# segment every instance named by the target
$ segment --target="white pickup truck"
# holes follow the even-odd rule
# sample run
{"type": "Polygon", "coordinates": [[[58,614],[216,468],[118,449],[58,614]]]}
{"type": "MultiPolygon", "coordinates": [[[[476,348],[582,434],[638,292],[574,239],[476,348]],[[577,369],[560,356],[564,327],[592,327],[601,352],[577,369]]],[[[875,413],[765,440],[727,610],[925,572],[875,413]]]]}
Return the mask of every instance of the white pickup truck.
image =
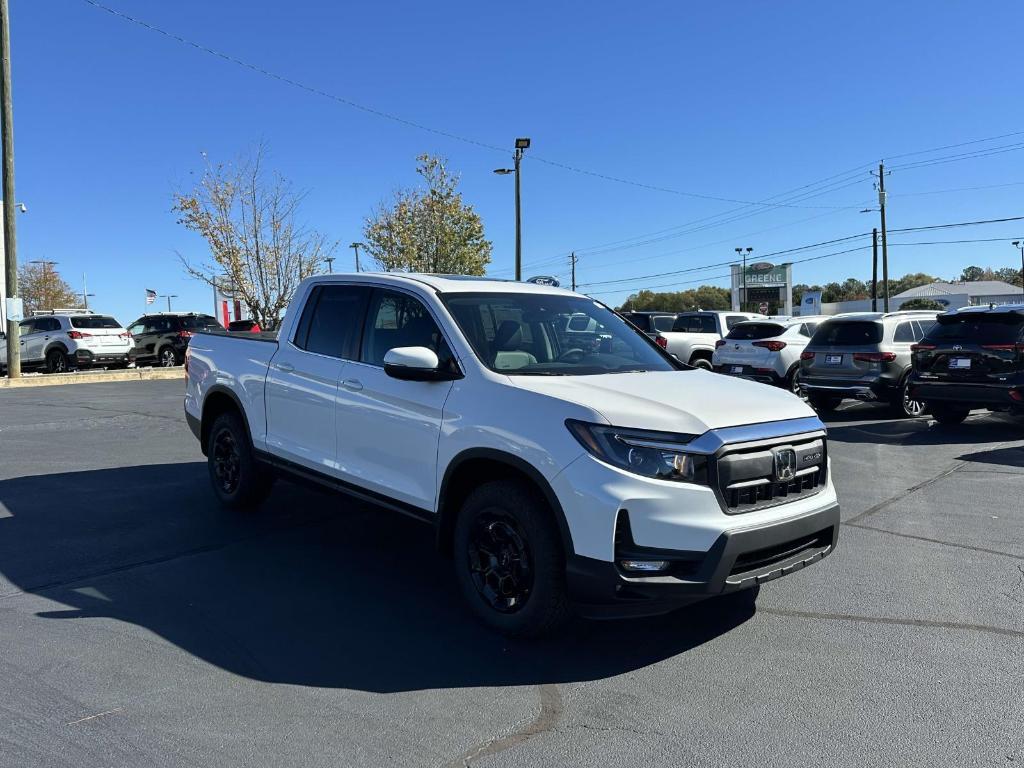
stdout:
{"type": "Polygon", "coordinates": [[[213,492],[225,506],[247,510],[264,500],[275,477],[306,479],[434,525],[438,550],[453,560],[459,586],[473,614],[498,631],[520,636],[547,633],[572,612],[597,617],[659,614],[715,595],[753,601],[760,584],[810,565],[835,550],[840,513],[830,476],[825,428],[808,406],[787,392],[683,366],[604,305],[584,296],[547,286],[451,276],[364,273],[313,277],[301,283],[277,337],[197,333],[188,347],[185,416],[207,457],[213,492]],[[587,331],[568,331],[569,319],[588,317],[587,331]]]}
{"type": "Polygon", "coordinates": [[[717,344],[737,323],[757,319],[768,319],[765,315],[738,312],[710,311],[693,311],[679,314],[673,324],[671,331],[660,331],[655,338],[656,343],[679,360],[692,366],[709,370],[713,369],[712,359],[717,344]]]}

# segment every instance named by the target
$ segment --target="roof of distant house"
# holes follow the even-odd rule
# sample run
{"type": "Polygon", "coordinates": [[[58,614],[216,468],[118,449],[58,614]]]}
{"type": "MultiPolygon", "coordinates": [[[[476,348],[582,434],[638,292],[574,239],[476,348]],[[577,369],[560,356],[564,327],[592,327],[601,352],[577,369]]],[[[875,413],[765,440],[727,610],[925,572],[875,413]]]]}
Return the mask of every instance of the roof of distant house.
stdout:
{"type": "Polygon", "coordinates": [[[898,299],[925,298],[940,295],[949,295],[966,294],[971,297],[980,296],[999,296],[1021,294],[1021,288],[1002,281],[994,280],[981,280],[977,281],[955,282],[938,281],[909,289],[891,298],[898,299]]]}

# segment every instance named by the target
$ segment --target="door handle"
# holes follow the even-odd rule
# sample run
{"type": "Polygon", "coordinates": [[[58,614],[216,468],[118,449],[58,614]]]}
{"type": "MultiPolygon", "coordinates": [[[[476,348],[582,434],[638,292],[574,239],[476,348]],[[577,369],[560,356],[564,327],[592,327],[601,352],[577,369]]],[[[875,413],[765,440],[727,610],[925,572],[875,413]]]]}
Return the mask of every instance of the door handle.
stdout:
{"type": "Polygon", "coordinates": [[[353,379],[346,379],[341,382],[342,387],[348,390],[353,391],[360,391],[364,388],[360,381],[353,379]]]}
{"type": "Polygon", "coordinates": [[[280,371],[285,372],[292,372],[295,370],[294,365],[286,362],[276,363],[276,366],[280,371]]]}

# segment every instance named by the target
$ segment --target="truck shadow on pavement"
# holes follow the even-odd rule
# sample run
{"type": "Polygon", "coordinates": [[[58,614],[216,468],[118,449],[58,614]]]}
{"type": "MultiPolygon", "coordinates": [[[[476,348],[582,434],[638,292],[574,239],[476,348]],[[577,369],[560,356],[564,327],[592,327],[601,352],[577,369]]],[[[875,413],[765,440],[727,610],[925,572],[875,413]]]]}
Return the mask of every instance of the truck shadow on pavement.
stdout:
{"type": "Polygon", "coordinates": [[[1024,439],[1024,421],[1000,414],[975,415],[961,425],[942,425],[927,416],[911,419],[886,418],[884,412],[874,413],[866,409],[853,418],[852,409],[835,414],[825,414],[829,440],[853,444],[879,444],[913,446],[945,445],[952,444],[962,445],[1003,442],[1024,439]]]}
{"type": "MultiPolygon", "coordinates": [[[[384,692],[438,688],[556,683],[599,679],[628,672],[688,651],[744,623],[753,612],[709,602],[663,617],[622,622],[574,622],[555,638],[532,642],[507,640],[480,627],[464,609],[449,562],[435,553],[432,527],[368,506],[280,481],[262,509],[245,515],[221,511],[208,490],[205,462],[119,468],[18,478],[0,482],[0,600],[27,592],[64,604],[36,614],[54,620],[118,620],[149,630],[198,658],[239,675],[270,682],[384,692]]],[[[83,643],[108,633],[92,634],[83,626],[83,643]]],[[[140,634],[126,627],[128,638],[140,634]]]]}

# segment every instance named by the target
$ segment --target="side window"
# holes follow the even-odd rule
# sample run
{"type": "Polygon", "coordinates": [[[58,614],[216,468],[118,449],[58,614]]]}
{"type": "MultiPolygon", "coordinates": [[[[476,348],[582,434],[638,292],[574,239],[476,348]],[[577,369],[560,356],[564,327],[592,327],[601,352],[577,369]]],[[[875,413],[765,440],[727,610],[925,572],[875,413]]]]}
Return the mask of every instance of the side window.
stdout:
{"type": "Polygon", "coordinates": [[[143,323],[135,323],[127,329],[129,333],[133,336],[139,335],[143,333],[144,325],[143,323]]]}
{"type": "MultiPolygon", "coordinates": [[[[712,334],[717,333],[717,328],[714,316],[708,315],[703,316],[698,316],[697,318],[699,325],[698,332],[712,334]]],[[[738,316],[735,322],[741,322],[744,318],[738,316]]]]}
{"type": "Polygon", "coordinates": [[[727,330],[731,330],[735,325],[741,322],[748,320],[748,318],[736,315],[730,315],[726,317],[726,326],[727,330]]]}
{"type": "Polygon", "coordinates": [[[915,320],[914,323],[916,333],[915,334],[916,340],[919,341],[925,337],[933,326],[936,324],[936,321],[928,320],[921,320],[919,321],[915,320]]]}
{"type": "Polygon", "coordinates": [[[34,321],[33,319],[27,319],[29,320],[24,320],[19,323],[19,331],[20,335],[27,335],[35,332],[34,321]]]}
{"type": "Polygon", "coordinates": [[[911,342],[915,341],[915,334],[911,322],[901,322],[896,328],[893,339],[894,343],[911,342]]]}
{"type": "Polygon", "coordinates": [[[296,345],[310,352],[345,359],[355,359],[362,325],[368,289],[358,286],[336,285],[324,285],[316,288],[312,294],[300,322],[295,341],[296,345]]]}
{"type": "Polygon", "coordinates": [[[383,367],[385,354],[392,348],[416,346],[426,347],[436,352],[442,366],[450,364],[452,355],[440,331],[428,311],[418,299],[399,292],[378,289],[374,294],[363,335],[362,362],[383,367]]]}

